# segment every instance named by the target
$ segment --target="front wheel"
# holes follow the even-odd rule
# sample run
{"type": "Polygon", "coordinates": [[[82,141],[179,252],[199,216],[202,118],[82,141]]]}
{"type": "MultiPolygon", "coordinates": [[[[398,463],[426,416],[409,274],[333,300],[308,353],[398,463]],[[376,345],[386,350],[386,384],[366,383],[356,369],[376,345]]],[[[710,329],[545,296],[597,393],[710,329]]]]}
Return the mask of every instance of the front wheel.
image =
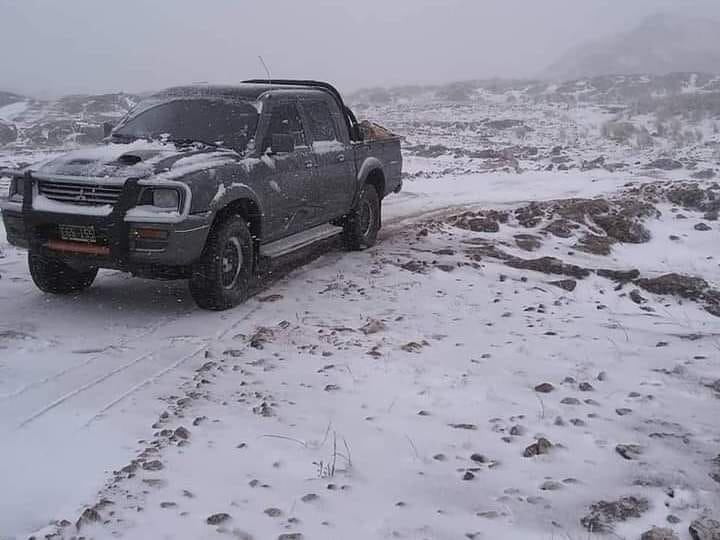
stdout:
{"type": "Polygon", "coordinates": [[[93,268],[85,270],[78,270],[57,259],[43,256],[31,251],[28,255],[28,263],[31,276],[36,286],[42,291],[48,293],[62,295],[80,292],[90,287],[98,274],[98,268],[93,268]]]}
{"type": "Polygon", "coordinates": [[[253,269],[253,240],[245,222],[241,217],[235,216],[227,219],[215,226],[209,236],[201,258],[194,267],[189,284],[191,294],[198,306],[204,309],[219,311],[237,306],[247,298],[253,269]]]}
{"type": "Polygon", "coordinates": [[[343,235],[346,247],[351,250],[362,250],[373,246],[376,242],[381,223],[381,204],[379,196],[375,187],[369,184],[365,184],[361,193],[356,208],[352,210],[345,220],[343,235]]]}

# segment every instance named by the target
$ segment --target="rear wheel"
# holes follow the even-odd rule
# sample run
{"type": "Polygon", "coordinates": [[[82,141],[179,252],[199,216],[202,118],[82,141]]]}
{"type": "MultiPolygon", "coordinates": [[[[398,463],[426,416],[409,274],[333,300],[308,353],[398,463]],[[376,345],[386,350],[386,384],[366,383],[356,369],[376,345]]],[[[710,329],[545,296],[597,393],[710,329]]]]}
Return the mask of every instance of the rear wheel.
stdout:
{"type": "Polygon", "coordinates": [[[93,284],[98,272],[97,268],[82,270],[75,269],[58,259],[47,257],[31,251],[28,256],[28,262],[31,276],[36,286],[43,292],[55,294],[70,294],[79,292],[88,288],[93,284]]]}
{"type": "Polygon", "coordinates": [[[357,206],[347,217],[345,221],[343,234],[346,247],[351,250],[362,250],[373,246],[377,242],[377,237],[381,222],[381,205],[379,196],[376,189],[373,185],[366,184],[363,188],[358,201],[357,206]]]}
{"type": "Polygon", "coordinates": [[[191,295],[200,308],[211,310],[224,310],[239,305],[247,298],[252,275],[254,251],[252,237],[245,222],[241,217],[233,216],[216,225],[209,235],[203,254],[193,270],[189,284],[191,295]]]}

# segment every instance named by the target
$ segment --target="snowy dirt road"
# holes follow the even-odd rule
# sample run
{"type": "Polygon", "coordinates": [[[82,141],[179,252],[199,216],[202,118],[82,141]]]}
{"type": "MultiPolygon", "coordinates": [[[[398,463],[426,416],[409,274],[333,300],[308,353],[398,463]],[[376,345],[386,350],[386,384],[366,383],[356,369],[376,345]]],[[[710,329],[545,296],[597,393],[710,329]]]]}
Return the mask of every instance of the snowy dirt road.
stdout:
{"type": "Polygon", "coordinates": [[[129,538],[203,538],[226,534],[266,539],[302,531],[306,538],[456,538],[484,531],[476,537],[544,538],[579,533],[579,519],[592,501],[632,494],[646,497],[653,507],[625,532],[631,539],[637,527],[664,522],[668,512],[687,520],[702,507],[718,508],[709,461],[718,450],[717,400],[704,384],[720,377],[709,358],[717,357],[719,324],[697,305],[668,303],[651,318],[612,292],[612,283],[597,277],[584,280],[572,294],[546,285],[547,276],[483,261],[482,268],[461,265],[464,238],[436,227],[420,238],[421,223],[471,207],[511,208],[525,201],[611,194],[628,181],[627,175],[541,173],[521,175],[491,174],[417,181],[386,201],[381,244],[366,253],[348,254],[335,250],[277,280],[242,307],[220,314],[196,310],[183,283],[162,284],[108,272],[84,295],[64,299],[41,295],[29,282],[23,254],[0,242],[0,477],[10,489],[0,497],[0,538],[21,537],[60,518],[72,519],[104,497],[97,514],[106,524],[81,524],[93,537],[121,534],[129,538]],[[557,445],[551,454],[528,459],[522,451],[541,434],[557,445]],[[617,443],[649,447],[640,460],[625,460],[614,451],[617,443]],[[551,381],[557,390],[546,397],[533,392],[534,385],[551,381]],[[595,389],[586,395],[576,385],[587,380],[595,389]],[[214,526],[205,522],[212,514],[226,514],[214,526]],[[409,264],[420,259],[429,265],[427,272],[409,264]],[[667,509],[669,486],[679,493],[667,509]],[[679,336],[691,334],[711,337],[690,341],[679,336]]]}

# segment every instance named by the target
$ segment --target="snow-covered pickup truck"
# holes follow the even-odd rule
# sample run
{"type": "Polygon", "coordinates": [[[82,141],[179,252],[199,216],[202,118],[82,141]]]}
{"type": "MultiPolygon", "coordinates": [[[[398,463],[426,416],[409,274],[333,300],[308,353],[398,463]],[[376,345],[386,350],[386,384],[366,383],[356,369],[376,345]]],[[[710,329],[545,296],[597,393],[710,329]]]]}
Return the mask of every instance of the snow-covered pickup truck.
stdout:
{"type": "Polygon", "coordinates": [[[188,279],[192,296],[202,308],[221,310],[243,302],[254,277],[264,263],[340,233],[348,249],[361,249],[374,245],[381,222],[381,202],[386,195],[400,190],[402,161],[399,138],[373,124],[359,123],[334,86],[313,81],[255,80],[232,86],[193,86],[168,89],[139,104],[113,129],[109,127],[106,145],[73,151],[23,170],[3,171],[2,176],[11,176],[9,197],[0,203],[9,243],[28,249],[29,270],[36,285],[45,292],[60,294],[77,292],[91,286],[100,268],[120,269],[145,278],[188,279]]]}

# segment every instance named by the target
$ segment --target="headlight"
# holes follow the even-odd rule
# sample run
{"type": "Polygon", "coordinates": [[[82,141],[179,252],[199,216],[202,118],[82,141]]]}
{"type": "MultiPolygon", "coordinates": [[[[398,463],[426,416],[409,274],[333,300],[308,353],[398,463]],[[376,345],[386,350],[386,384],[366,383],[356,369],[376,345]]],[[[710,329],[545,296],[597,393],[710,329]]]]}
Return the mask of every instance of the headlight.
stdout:
{"type": "Polygon", "coordinates": [[[153,189],[153,206],[160,208],[178,210],[180,200],[178,191],[171,189],[153,189]]]}

